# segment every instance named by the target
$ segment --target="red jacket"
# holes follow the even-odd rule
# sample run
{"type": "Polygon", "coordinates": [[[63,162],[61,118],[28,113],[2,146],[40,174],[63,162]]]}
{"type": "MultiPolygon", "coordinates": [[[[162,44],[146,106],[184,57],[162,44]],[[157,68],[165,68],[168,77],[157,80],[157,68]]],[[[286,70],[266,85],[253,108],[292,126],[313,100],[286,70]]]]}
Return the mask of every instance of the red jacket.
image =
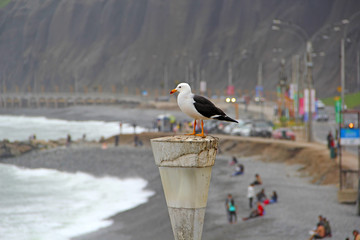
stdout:
{"type": "Polygon", "coordinates": [[[262,216],[263,216],[264,212],[264,209],[262,205],[260,204],[259,203],[258,208],[257,210],[259,215],[262,216]]]}

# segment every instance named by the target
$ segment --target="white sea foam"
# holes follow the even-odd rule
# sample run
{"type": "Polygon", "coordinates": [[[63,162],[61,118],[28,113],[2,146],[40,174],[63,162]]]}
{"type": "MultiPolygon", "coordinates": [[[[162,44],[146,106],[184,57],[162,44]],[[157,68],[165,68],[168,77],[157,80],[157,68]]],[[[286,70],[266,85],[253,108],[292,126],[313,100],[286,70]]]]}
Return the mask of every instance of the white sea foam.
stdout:
{"type": "MultiPolygon", "coordinates": [[[[106,138],[120,133],[119,122],[87,121],[69,121],[57,119],[50,119],[43,117],[14,116],[0,115],[0,140],[5,139],[12,141],[18,140],[23,141],[28,139],[30,135],[36,134],[37,139],[48,140],[56,140],[62,138],[66,138],[67,134],[71,135],[73,140],[80,139],[82,138],[83,134],[86,134],[86,140],[98,140],[102,137],[106,138]]],[[[134,131],[133,127],[129,124],[124,123],[122,129],[122,133],[133,133],[134,131]]],[[[136,133],[144,132],[146,129],[140,127],[136,127],[136,133]]]]}
{"type": "Polygon", "coordinates": [[[64,240],[111,225],[112,221],[106,219],[116,213],[133,208],[147,201],[154,193],[144,189],[148,183],[142,179],[127,179],[121,180],[111,177],[96,178],[83,172],[74,174],[61,172],[55,170],[41,169],[34,170],[24,169],[9,165],[0,164],[0,239],[25,240],[35,239],[40,240],[64,240]]]}

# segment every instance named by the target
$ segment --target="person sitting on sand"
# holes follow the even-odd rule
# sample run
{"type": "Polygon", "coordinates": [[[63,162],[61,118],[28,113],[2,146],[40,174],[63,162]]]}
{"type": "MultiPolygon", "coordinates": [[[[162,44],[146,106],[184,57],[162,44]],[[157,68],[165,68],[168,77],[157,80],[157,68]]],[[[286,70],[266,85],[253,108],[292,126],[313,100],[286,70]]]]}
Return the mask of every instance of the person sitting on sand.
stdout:
{"type": "Polygon", "coordinates": [[[244,170],[244,168],[243,164],[238,164],[235,169],[235,172],[231,175],[234,176],[235,176],[243,174],[244,170]]]}
{"type": "Polygon", "coordinates": [[[266,196],[264,188],[262,189],[261,190],[261,191],[256,194],[257,200],[260,202],[265,202],[263,201],[267,200],[267,196],[266,196]]]}
{"type": "Polygon", "coordinates": [[[252,183],[255,185],[261,185],[262,183],[262,182],[261,178],[259,174],[255,174],[255,181],[252,183]]]}
{"type": "Polygon", "coordinates": [[[325,237],[326,237],[325,230],[324,226],[319,223],[318,222],[317,227],[315,231],[310,231],[311,237],[310,236],[309,240],[316,239],[321,239],[325,237]]]}
{"type": "Polygon", "coordinates": [[[319,215],[318,218],[319,222],[318,220],[318,224],[324,225],[324,219],[322,215],[319,215]]]}
{"type": "Polygon", "coordinates": [[[262,202],[257,202],[257,209],[253,210],[250,214],[249,217],[246,217],[242,219],[245,221],[249,219],[261,216],[265,215],[263,214],[265,213],[264,208],[261,203],[262,202]]]}
{"type": "Polygon", "coordinates": [[[270,200],[270,203],[276,203],[278,199],[278,196],[276,191],[273,191],[273,193],[270,200]]]}
{"type": "Polygon", "coordinates": [[[237,158],[234,156],[233,156],[231,161],[229,163],[230,166],[232,166],[238,163],[237,158]]]}
{"type": "Polygon", "coordinates": [[[270,199],[266,199],[262,202],[266,205],[269,204],[276,203],[278,198],[276,191],[273,191],[273,193],[270,199]]]}
{"type": "Polygon", "coordinates": [[[330,237],[332,236],[331,231],[331,229],[329,221],[325,218],[323,218],[324,222],[325,234],[326,236],[330,237]]]}

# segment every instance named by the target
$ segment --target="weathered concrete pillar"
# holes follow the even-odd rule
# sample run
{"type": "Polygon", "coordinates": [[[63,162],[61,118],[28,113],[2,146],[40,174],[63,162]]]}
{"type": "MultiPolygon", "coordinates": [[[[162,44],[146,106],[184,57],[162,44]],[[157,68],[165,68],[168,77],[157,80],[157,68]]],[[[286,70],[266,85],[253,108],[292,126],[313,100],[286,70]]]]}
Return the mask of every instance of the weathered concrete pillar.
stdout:
{"type": "Polygon", "coordinates": [[[205,138],[190,136],[176,136],[172,137],[163,137],[150,140],[156,164],[159,168],[161,179],[170,217],[175,240],[200,240],[201,238],[207,201],[211,175],[211,169],[214,164],[217,150],[218,139],[210,136],[205,138]]]}

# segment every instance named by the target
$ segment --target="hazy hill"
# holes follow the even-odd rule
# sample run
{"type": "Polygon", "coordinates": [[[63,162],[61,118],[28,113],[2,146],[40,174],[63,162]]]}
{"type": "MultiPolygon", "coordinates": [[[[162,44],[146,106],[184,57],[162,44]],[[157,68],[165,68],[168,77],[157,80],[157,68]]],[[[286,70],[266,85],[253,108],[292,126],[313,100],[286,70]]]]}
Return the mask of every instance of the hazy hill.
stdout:
{"type": "MultiPolygon", "coordinates": [[[[137,87],[143,89],[165,88],[167,90],[174,87],[176,81],[189,81],[196,87],[200,78],[205,79],[209,88],[223,90],[227,85],[229,63],[232,67],[233,81],[237,89],[254,89],[257,79],[257,70],[260,61],[263,65],[263,79],[266,90],[274,90],[278,80],[280,61],[281,57],[287,61],[286,70],[290,79],[290,71],[291,55],[303,54],[305,47],[303,34],[294,27],[282,27],[282,31],[271,31],[272,19],[280,19],[301,26],[309,37],[314,37],[314,52],[325,52],[325,56],[314,58],[314,83],[319,95],[326,96],[333,94],[340,83],[340,32],[333,31],[334,24],[338,24],[343,29],[340,21],[351,16],[360,10],[360,1],[356,0],[187,0],[176,1],[154,0],[13,0],[0,10],[0,88],[7,87],[8,91],[14,91],[17,84],[22,91],[33,90],[40,91],[43,85],[46,91],[53,91],[56,85],[62,91],[68,91],[71,85],[81,92],[85,85],[92,91],[101,84],[104,91],[109,91],[113,85],[119,89],[127,85],[131,90],[137,87]],[[168,81],[164,81],[164,75],[168,76],[168,81]]],[[[356,53],[359,49],[360,14],[347,25],[351,42],[347,42],[347,89],[356,90],[356,53]]]]}

